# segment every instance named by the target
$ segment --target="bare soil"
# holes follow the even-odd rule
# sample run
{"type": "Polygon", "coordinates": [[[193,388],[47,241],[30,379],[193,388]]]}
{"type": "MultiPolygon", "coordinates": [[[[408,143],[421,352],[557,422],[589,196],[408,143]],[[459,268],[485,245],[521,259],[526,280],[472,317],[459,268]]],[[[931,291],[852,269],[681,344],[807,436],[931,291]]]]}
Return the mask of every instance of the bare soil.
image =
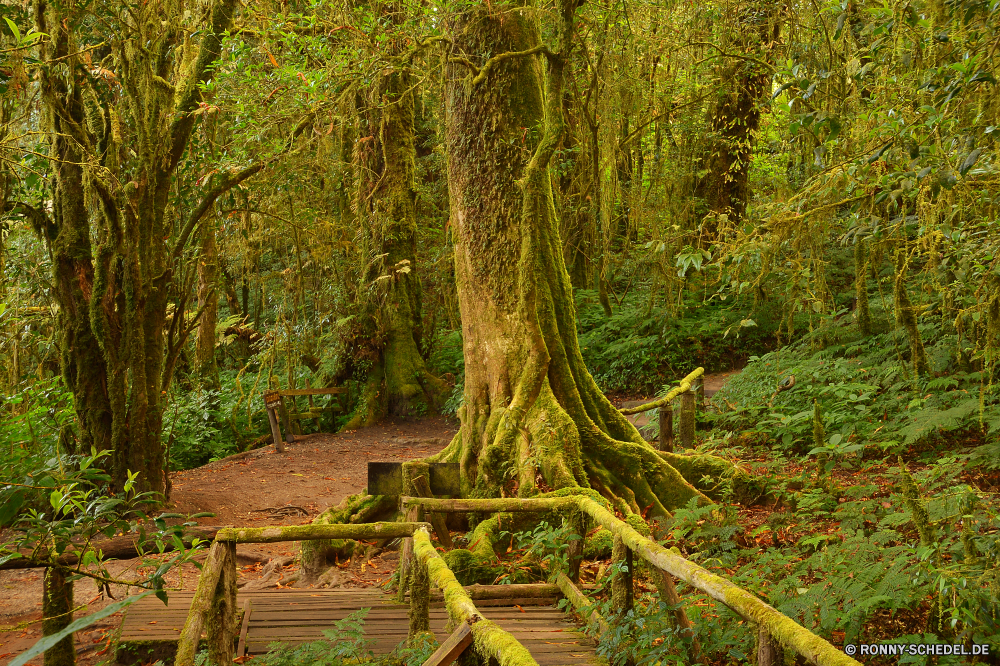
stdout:
{"type": "MultiPolygon", "coordinates": [[[[417,421],[388,422],[369,428],[335,434],[317,433],[298,437],[280,454],[271,445],[194,469],[171,473],[170,511],[186,514],[213,512],[216,517],[198,519],[199,525],[250,526],[305,524],[327,508],[366,488],[368,461],[395,462],[424,458],[443,449],[458,430],[458,422],[442,418],[430,418],[417,421]]],[[[0,665],[9,663],[13,657],[32,646],[41,636],[42,569],[0,571],[0,665]]],[[[113,637],[121,621],[120,612],[76,635],[79,666],[92,666],[113,659],[113,637]]],[[[396,553],[387,552],[367,560],[358,557],[345,565],[338,583],[344,587],[367,587],[386,583],[395,567],[396,553]]],[[[237,547],[241,584],[260,580],[270,560],[297,555],[296,544],[279,543],[237,547]]],[[[104,592],[99,591],[91,580],[81,580],[75,586],[76,617],[83,617],[115,602],[104,592]]],[[[118,578],[128,580],[170,555],[114,562],[108,568],[118,578]]],[[[172,570],[166,580],[175,589],[193,590],[199,570],[192,564],[172,570]]],[[[296,578],[297,564],[277,568],[269,587],[285,586],[296,578]]],[[[111,585],[110,593],[117,601],[139,590],[111,585]]],[[[41,666],[41,656],[29,663],[41,666]]]]}

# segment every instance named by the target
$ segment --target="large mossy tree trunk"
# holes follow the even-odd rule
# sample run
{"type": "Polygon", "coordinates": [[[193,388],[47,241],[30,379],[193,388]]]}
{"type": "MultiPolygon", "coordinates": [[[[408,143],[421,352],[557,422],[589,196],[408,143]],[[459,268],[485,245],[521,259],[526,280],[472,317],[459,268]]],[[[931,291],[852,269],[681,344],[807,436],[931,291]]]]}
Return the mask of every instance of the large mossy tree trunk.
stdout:
{"type": "Polygon", "coordinates": [[[368,240],[374,259],[363,279],[374,296],[368,306],[376,340],[374,356],[357,408],[345,428],[350,429],[371,425],[388,415],[403,416],[438,411],[445,384],[427,370],[420,348],[422,330],[420,281],[416,271],[417,229],[415,175],[415,80],[406,66],[385,73],[380,77],[370,109],[369,126],[373,128],[373,145],[364,149],[359,181],[359,209],[363,209],[368,240]]]}
{"type": "Polygon", "coordinates": [[[446,73],[446,143],[452,228],[455,234],[456,278],[462,321],[466,375],[460,433],[434,460],[460,462],[465,496],[533,495],[543,491],[594,487],[625,513],[650,509],[659,516],[701,494],[661,457],[603,395],[583,363],[577,339],[574,301],[553,203],[549,164],[562,130],[563,70],[570,43],[576,0],[559,3],[556,53],[541,46],[539,9],[531,4],[477,5],[454,17],[451,24],[454,54],[446,73]]]}
{"type": "Polygon", "coordinates": [[[223,34],[231,22],[235,0],[219,0],[190,12],[170,3],[148,2],[132,13],[98,3],[70,5],[34,0],[33,13],[37,31],[50,35],[38,45],[43,124],[55,173],[51,215],[38,209],[32,215],[51,252],[60,315],[58,324],[63,373],[74,396],[81,446],[112,450],[111,472],[114,486],[122,489],[130,471],[138,474],[137,490],[165,490],[165,452],[161,436],[164,400],[178,353],[192,327],[185,321],[183,296],[175,305],[173,316],[168,318],[169,292],[175,270],[205,213],[220,194],[262,168],[262,164],[208,178],[199,204],[184,219],[169,209],[175,175],[198,117],[200,86],[211,73],[210,65],[220,54],[223,34]],[[116,35],[92,51],[82,47],[90,33],[92,15],[107,15],[106,28],[116,35]]]}

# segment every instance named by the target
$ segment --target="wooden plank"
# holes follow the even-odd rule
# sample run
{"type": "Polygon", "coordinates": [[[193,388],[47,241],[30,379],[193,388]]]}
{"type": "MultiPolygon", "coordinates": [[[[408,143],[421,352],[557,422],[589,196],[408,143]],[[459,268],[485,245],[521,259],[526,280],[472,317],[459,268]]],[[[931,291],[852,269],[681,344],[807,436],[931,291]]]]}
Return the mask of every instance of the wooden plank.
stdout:
{"type": "Polygon", "coordinates": [[[243,605],[244,615],[240,631],[237,649],[236,652],[236,659],[245,655],[246,640],[252,609],[252,600],[247,598],[243,605]]]}
{"type": "Polygon", "coordinates": [[[473,638],[470,625],[464,621],[446,640],[432,656],[423,663],[423,666],[447,666],[455,661],[469,646],[473,642],[473,638]]]}
{"type": "MultiPolygon", "coordinates": [[[[293,645],[322,640],[331,623],[361,609],[368,609],[364,632],[370,648],[377,654],[388,654],[406,642],[409,626],[407,605],[396,603],[379,588],[336,590],[271,590],[240,593],[239,600],[253,612],[245,616],[240,632],[237,656],[264,653],[271,642],[293,645]]],[[[535,655],[539,666],[571,666],[597,663],[592,640],[578,631],[578,627],[567,619],[566,614],[551,605],[552,599],[526,596],[506,599],[483,599],[476,602],[483,605],[482,614],[510,633],[535,655]]],[[[191,604],[192,593],[171,593],[167,607],[144,600],[133,607],[123,620],[121,638],[122,642],[156,640],[172,642],[177,640],[191,604]]],[[[449,619],[446,611],[438,601],[429,611],[430,628],[439,638],[447,636],[445,629],[449,619]]],[[[485,588],[475,596],[492,596],[513,590],[497,591],[485,588]]],[[[530,593],[541,591],[531,587],[530,593]]]]}

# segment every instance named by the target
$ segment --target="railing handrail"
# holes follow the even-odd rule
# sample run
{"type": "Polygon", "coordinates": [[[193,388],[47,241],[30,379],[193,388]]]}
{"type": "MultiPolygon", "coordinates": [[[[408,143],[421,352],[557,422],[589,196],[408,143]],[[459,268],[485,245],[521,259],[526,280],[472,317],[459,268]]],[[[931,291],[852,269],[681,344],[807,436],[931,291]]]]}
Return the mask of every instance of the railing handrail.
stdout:
{"type": "Polygon", "coordinates": [[[501,666],[538,666],[530,652],[511,634],[480,614],[471,598],[433,546],[428,529],[424,528],[415,532],[413,536],[414,553],[427,569],[430,580],[442,591],[450,618],[456,626],[465,621],[469,624],[477,650],[484,656],[495,658],[501,666]]]}
{"type": "Polygon", "coordinates": [[[302,541],[322,539],[382,539],[412,536],[415,531],[423,527],[430,527],[430,523],[418,522],[378,522],[372,523],[278,526],[270,526],[259,528],[225,528],[218,531],[215,541],[230,541],[238,543],[270,543],[286,541],[302,541]]]}
{"type": "Polygon", "coordinates": [[[705,371],[704,367],[699,367],[683,378],[678,386],[672,389],[662,398],[638,406],[627,408],[623,408],[619,410],[623,415],[630,415],[639,413],[668,404],[678,396],[690,390],[694,381],[703,375],[705,371]]]}
{"type": "Polygon", "coordinates": [[[713,573],[643,536],[598,503],[584,496],[571,496],[562,498],[515,498],[448,500],[414,497],[402,497],[401,502],[406,506],[423,506],[427,511],[442,512],[481,511],[548,511],[573,507],[578,508],[621,539],[633,551],[654,566],[678,578],[722,603],[740,616],[765,628],[770,635],[817,666],[861,666],[859,662],[837,649],[829,642],[800,625],[750,592],[739,587],[723,577],[713,573]],[[521,509],[495,508],[518,505],[521,509]]]}

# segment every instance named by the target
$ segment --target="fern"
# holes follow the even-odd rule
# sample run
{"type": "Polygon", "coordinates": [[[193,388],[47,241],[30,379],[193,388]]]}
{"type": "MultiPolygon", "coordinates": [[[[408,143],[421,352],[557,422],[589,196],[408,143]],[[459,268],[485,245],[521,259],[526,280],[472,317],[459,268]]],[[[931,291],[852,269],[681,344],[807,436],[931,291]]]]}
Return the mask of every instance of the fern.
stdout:
{"type": "Polygon", "coordinates": [[[950,430],[960,427],[970,416],[978,411],[979,401],[975,398],[970,398],[960,402],[949,409],[927,408],[920,410],[913,414],[911,423],[900,428],[899,434],[904,435],[904,444],[911,444],[940,429],[945,430],[950,430]]]}

